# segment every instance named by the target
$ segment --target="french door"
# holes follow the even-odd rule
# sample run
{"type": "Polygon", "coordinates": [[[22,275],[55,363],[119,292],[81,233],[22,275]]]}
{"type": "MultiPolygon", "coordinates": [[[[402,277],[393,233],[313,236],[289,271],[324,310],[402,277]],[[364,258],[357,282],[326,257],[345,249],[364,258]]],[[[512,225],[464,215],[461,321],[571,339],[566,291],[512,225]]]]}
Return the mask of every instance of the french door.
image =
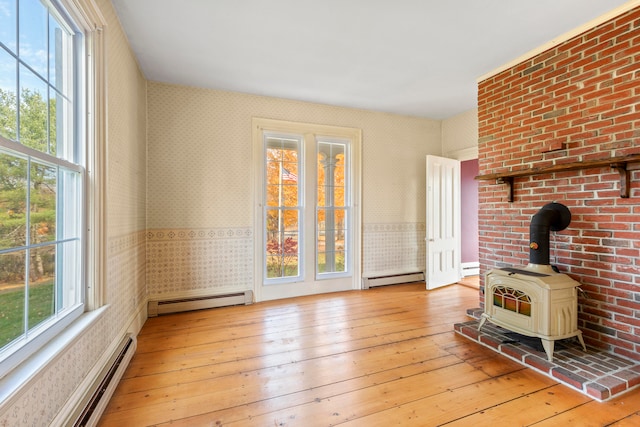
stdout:
{"type": "Polygon", "coordinates": [[[360,249],[359,172],[360,131],[356,129],[342,128],[260,119],[254,119],[254,152],[256,208],[255,215],[255,246],[256,300],[265,300],[359,288],[360,282],[360,249]]]}

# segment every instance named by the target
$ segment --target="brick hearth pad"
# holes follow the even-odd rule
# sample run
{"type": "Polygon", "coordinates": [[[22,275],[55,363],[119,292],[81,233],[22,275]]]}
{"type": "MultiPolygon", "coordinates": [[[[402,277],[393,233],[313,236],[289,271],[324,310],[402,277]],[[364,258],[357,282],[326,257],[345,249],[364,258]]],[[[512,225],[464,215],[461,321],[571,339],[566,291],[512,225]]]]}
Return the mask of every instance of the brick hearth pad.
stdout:
{"type": "Polygon", "coordinates": [[[475,320],[454,324],[455,331],[465,337],[481,344],[528,367],[540,372],[597,400],[604,401],[640,386],[640,363],[601,350],[588,347],[586,354],[576,339],[558,340],[555,344],[553,362],[549,362],[539,340],[520,335],[495,325],[487,321],[480,332],[477,328],[482,309],[474,308],[466,311],[475,320]]]}

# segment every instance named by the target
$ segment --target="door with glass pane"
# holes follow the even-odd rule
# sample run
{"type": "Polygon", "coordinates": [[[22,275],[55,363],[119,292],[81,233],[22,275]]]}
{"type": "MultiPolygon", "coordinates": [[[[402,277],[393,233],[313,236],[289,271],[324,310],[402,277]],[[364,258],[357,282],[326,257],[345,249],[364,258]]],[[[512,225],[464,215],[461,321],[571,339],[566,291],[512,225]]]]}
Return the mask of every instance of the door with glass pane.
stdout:
{"type": "Polygon", "coordinates": [[[299,245],[302,239],[301,226],[301,198],[302,180],[298,180],[299,170],[299,161],[303,138],[296,136],[282,136],[266,135],[264,140],[265,146],[265,177],[264,196],[265,200],[264,219],[264,284],[273,284],[299,280],[302,276],[302,267],[300,258],[299,245]]]}
{"type": "Polygon", "coordinates": [[[317,277],[327,277],[348,274],[349,260],[349,219],[349,189],[347,185],[348,181],[348,144],[343,142],[331,142],[327,140],[320,139],[316,141],[317,155],[317,184],[316,227],[316,271],[317,277]]]}
{"type": "Polygon", "coordinates": [[[257,239],[256,262],[261,264],[257,269],[259,284],[257,299],[263,300],[351,289],[357,287],[359,280],[354,254],[359,234],[354,231],[354,180],[353,141],[348,138],[327,137],[311,132],[273,132],[262,130],[256,142],[260,144],[260,164],[261,178],[256,186],[260,195],[259,224],[261,231],[257,239]]]}

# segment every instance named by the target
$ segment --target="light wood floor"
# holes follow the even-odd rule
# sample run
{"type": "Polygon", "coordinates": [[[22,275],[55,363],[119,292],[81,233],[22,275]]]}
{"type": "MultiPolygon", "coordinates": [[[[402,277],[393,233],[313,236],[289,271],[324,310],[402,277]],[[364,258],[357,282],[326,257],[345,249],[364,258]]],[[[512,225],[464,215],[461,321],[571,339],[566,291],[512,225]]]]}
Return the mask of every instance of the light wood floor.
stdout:
{"type": "Polygon", "coordinates": [[[640,426],[640,392],[633,391],[606,403],[599,403],[573,390],[455,334],[452,324],[466,320],[465,309],[478,306],[478,290],[457,284],[427,292],[422,284],[409,284],[179,314],[148,319],[139,337],[138,350],[103,416],[101,426],[323,426],[336,425],[351,426],[504,426],[640,426]]]}

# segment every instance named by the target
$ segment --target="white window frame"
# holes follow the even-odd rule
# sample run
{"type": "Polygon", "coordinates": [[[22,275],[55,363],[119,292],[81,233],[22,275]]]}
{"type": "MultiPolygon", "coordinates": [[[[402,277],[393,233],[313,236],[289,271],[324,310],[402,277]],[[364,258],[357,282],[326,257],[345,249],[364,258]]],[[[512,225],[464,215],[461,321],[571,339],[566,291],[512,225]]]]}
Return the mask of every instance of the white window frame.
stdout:
{"type": "MultiPolygon", "coordinates": [[[[256,301],[260,301],[297,296],[356,289],[361,289],[361,214],[361,154],[362,134],[360,129],[336,126],[313,124],[261,118],[253,118],[252,123],[253,147],[253,174],[254,190],[253,199],[256,203],[254,211],[254,228],[255,232],[254,251],[254,292],[256,301]],[[265,276],[263,256],[265,248],[264,225],[264,186],[265,182],[264,161],[264,134],[279,135],[302,135],[306,149],[313,152],[311,157],[302,160],[301,173],[309,190],[317,200],[317,184],[314,191],[309,188],[309,182],[317,182],[315,174],[310,168],[312,163],[317,165],[316,146],[316,138],[326,141],[350,141],[351,148],[351,204],[353,211],[350,225],[351,229],[351,265],[346,273],[317,274],[316,246],[314,251],[301,251],[304,275],[300,280],[269,284],[264,282],[265,276]]],[[[314,210],[302,231],[308,240],[310,235],[315,238],[317,231],[317,212],[314,210]]],[[[307,205],[303,211],[308,211],[311,205],[307,205]]],[[[306,198],[310,204],[310,194],[306,198]]]]}
{"type": "MultiPolygon", "coordinates": [[[[304,159],[305,153],[304,140],[304,136],[296,134],[288,134],[269,132],[263,133],[263,158],[266,159],[267,145],[267,139],[278,139],[295,140],[297,145],[298,159],[297,194],[298,200],[298,204],[296,208],[298,215],[298,274],[294,276],[290,276],[274,278],[268,278],[267,271],[267,266],[263,258],[260,261],[263,266],[264,285],[283,283],[297,282],[301,280],[305,273],[305,263],[300,262],[301,249],[305,241],[305,232],[304,234],[305,223],[303,214],[305,207],[304,203],[305,197],[305,180],[304,167],[300,167],[300,159],[304,159]]],[[[264,191],[262,201],[263,207],[263,222],[266,222],[267,211],[272,207],[267,206],[266,195],[264,191]]],[[[263,236],[263,240],[267,242],[266,227],[262,227],[263,236]]],[[[267,179],[267,172],[265,167],[263,179],[265,183],[267,179]]],[[[282,205],[277,208],[281,209],[282,205]]]]}
{"type": "Polygon", "coordinates": [[[61,164],[68,169],[80,171],[83,175],[82,238],[83,244],[82,251],[81,283],[76,284],[81,287],[82,303],[41,330],[34,338],[11,350],[0,362],[0,378],[6,377],[0,382],[4,390],[0,397],[5,397],[17,389],[21,381],[37,370],[40,363],[45,363],[53,356],[51,350],[61,351],[62,347],[70,343],[79,331],[71,335],[61,333],[72,324],[84,329],[97,319],[97,315],[84,317],[83,313],[103,306],[105,275],[105,244],[106,150],[106,72],[104,31],[106,22],[93,0],[42,0],[52,15],[64,22],[71,21],[75,26],[74,32],[81,35],[82,45],[74,47],[78,50],[76,58],[79,66],[74,70],[77,82],[81,82],[82,87],[76,87],[74,130],[84,142],[83,167],[60,160],[10,141],[3,140],[2,146],[6,149],[29,156],[49,164],[61,164]],[[15,368],[26,361],[30,356],[34,356],[31,362],[19,371],[15,368]],[[45,354],[41,351],[46,344],[48,350],[45,354]]]}
{"type": "MultiPolygon", "coordinates": [[[[352,228],[353,218],[353,199],[352,195],[353,191],[351,183],[353,176],[352,148],[353,144],[351,140],[339,138],[316,136],[315,141],[316,153],[319,153],[319,143],[340,144],[345,146],[345,188],[345,205],[344,207],[346,219],[346,228],[347,232],[345,238],[345,271],[339,272],[319,272],[317,267],[318,255],[316,247],[316,264],[315,268],[316,272],[316,280],[329,280],[333,278],[346,277],[353,275],[352,250],[354,246],[354,234],[352,228]]],[[[315,225],[318,226],[318,210],[324,208],[317,205],[317,194],[316,201],[315,225]]],[[[316,235],[316,244],[318,239],[316,235]]]]}

